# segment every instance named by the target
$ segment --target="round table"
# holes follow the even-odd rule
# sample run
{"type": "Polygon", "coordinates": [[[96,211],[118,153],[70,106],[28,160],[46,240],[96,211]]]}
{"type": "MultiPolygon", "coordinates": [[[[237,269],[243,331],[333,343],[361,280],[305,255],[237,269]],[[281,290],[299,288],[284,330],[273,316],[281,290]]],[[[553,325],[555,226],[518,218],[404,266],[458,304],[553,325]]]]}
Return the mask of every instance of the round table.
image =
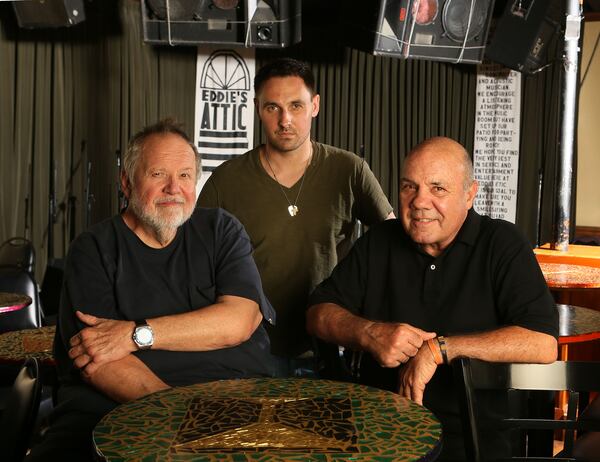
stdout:
{"type": "Polygon", "coordinates": [[[15,311],[23,308],[28,306],[32,303],[32,299],[28,295],[14,293],[0,292],[0,313],[15,311]]]}
{"type": "Polygon", "coordinates": [[[553,290],[558,289],[564,289],[568,290],[577,289],[591,289],[600,288],[600,268],[575,264],[557,263],[548,263],[540,262],[539,264],[547,283],[548,287],[553,290]]]}
{"type": "Polygon", "coordinates": [[[20,363],[29,357],[36,357],[42,364],[53,365],[55,363],[52,351],[55,332],[55,326],[47,326],[37,329],[27,329],[7,332],[0,335],[0,362],[7,363],[20,363]]]}
{"type": "Polygon", "coordinates": [[[558,343],[561,345],[600,339],[600,311],[593,309],[571,305],[556,304],[559,314],[559,336],[558,343]]]}
{"type": "Polygon", "coordinates": [[[373,461],[420,461],[435,460],[441,448],[441,425],[429,410],[394,393],[350,383],[307,379],[246,379],[219,381],[165,390],[117,407],[103,418],[95,428],[93,436],[98,455],[108,461],[263,461],[313,461],[348,460],[373,461]]]}

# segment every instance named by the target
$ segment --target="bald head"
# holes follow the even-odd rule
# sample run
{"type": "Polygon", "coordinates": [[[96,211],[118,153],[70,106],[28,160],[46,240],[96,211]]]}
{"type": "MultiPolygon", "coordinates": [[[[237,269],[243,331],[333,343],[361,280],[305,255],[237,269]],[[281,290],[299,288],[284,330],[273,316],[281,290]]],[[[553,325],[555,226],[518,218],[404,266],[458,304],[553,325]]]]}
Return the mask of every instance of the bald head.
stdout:
{"type": "Polygon", "coordinates": [[[400,215],[405,231],[423,250],[433,256],[437,256],[453,242],[466,219],[477,191],[477,182],[473,180],[473,170],[470,156],[460,144],[448,138],[437,137],[426,140],[414,148],[405,159],[402,170],[400,190],[400,215]]]}
{"type": "Polygon", "coordinates": [[[445,137],[432,137],[415,146],[408,154],[402,167],[401,177],[403,177],[409,159],[423,155],[446,157],[454,157],[462,168],[464,191],[468,190],[472,185],[474,181],[473,163],[469,154],[461,144],[452,139],[445,137]]]}

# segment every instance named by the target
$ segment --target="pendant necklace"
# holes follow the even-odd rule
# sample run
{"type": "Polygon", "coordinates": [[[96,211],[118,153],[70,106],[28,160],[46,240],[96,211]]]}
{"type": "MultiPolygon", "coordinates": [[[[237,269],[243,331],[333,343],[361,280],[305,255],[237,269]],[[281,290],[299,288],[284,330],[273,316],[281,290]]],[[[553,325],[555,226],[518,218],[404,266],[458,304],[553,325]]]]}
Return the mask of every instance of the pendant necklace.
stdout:
{"type": "Polygon", "coordinates": [[[312,143],[311,144],[311,150],[304,173],[303,173],[299,189],[295,199],[294,204],[290,201],[286,193],[278,179],[270,163],[268,153],[265,145],[265,158],[273,176],[286,200],[288,204],[287,208],[288,212],[291,217],[295,217],[299,213],[299,209],[297,205],[307,171],[311,161],[313,152],[312,143]]]}

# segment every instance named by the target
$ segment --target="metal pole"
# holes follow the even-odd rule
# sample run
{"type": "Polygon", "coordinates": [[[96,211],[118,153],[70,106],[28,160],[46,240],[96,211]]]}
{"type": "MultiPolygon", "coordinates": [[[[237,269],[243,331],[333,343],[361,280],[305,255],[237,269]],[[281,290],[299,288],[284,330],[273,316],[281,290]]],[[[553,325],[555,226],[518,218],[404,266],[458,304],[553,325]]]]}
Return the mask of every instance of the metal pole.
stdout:
{"type": "Polygon", "coordinates": [[[558,196],[553,243],[551,244],[552,248],[564,252],[568,251],[570,228],[570,216],[575,133],[575,123],[577,115],[577,76],[581,15],[581,8],[579,0],[567,0],[563,67],[564,65],[564,74],[562,91],[560,160],[558,172],[558,196]]]}

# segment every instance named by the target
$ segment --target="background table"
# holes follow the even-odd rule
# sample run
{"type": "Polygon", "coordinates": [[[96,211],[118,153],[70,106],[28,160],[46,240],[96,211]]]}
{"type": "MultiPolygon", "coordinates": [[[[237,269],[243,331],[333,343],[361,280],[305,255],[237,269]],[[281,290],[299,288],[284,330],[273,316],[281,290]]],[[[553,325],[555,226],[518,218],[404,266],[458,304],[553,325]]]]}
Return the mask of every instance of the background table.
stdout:
{"type": "Polygon", "coordinates": [[[7,363],[20,363],[29,357],[36,357],[42,364],[51,365],[55,363],[52,351],[53,343],[55,332],[55,326],[48,326],[37,329],[29,329],[7,332],[0,335],[0,362],[7,363]]]}
{"type": "Polygon", "coordinates": [[[166,390],[120,406],[105,416],[94,430],[94,441],[98,454],[109,461],[227,461],[250,460],[287,461],[328,460],[394,461],[434,460],[441,448],[441,425],[429,410],[393,393],[350,383],[305,379],[248,379],[220,381],[166,390]]]}
{"type": "Polygon", "coordinates": [[[553,290],[562,289],[570,290],[575,289],[595,289],[600,288],[600,268],[568,263],[547,263],[541,262],[539,263],[549,288],[553,290]]]}
{"type": "Polygon", "coordinates": [[[23,308],[30,305],[32,301],[30,297],[26,295],[22,294],[10,293],[4,292],[0,292],[0,313],[15,311],[23,308]]]}
{"type": "Polygon", "coordinates": [[[564,345],[600,339],[600,311],[588,308],[570,305],[560,304],[556,304],[559,314],[559,337],[558,341],[559,345],[564,345]]]}

